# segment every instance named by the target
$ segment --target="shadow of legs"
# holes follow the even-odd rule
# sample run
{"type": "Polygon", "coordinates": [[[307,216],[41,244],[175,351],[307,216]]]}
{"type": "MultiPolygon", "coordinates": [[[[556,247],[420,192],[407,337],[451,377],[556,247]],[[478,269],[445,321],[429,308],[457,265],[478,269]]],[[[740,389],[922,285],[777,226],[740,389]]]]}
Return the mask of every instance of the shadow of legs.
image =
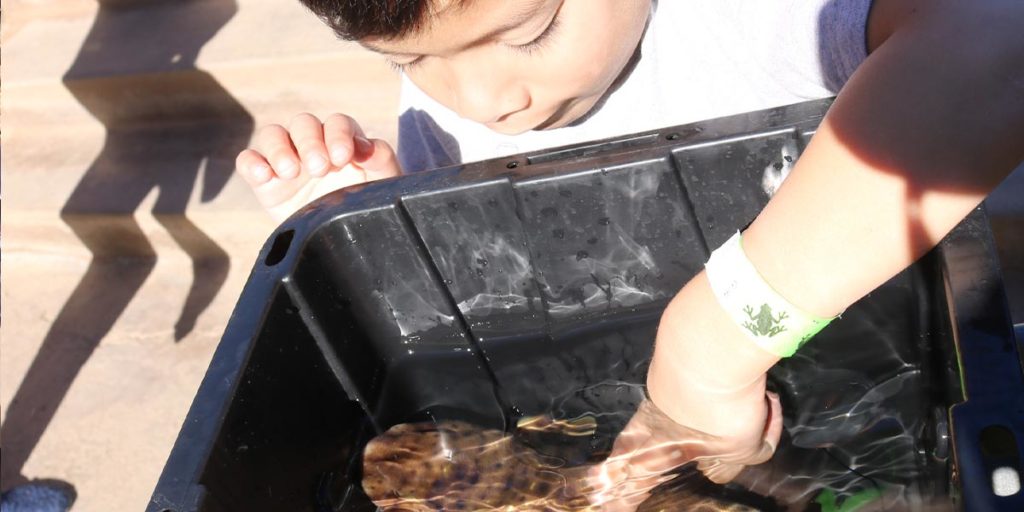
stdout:
{"type": "Polygon", "coordinates": [[[168,232],[188,255],[192,261],[193,279],[189,292],[174,328],[175,342],[179,341],[192,331],[198,316],[210,305],[226,280],[230,265],[229,255],[194,224],[183,215],[155,215],[156,219],[168,232]]]}
{"type": "MultiPolygon", "coordinates": [[[[0,472],[4,487],[8,488],[26,481],[22,473],[24,465],[41,438],[82,367],[108,332],[154,268],[157,258],[144,254],[137,257],[93,257],[87,270],[47,332],[43,342],[6,411],[5,419],[0,430],[0,438],[3,442],[3,454],[0,472]]],[[[131,238],[134,244],[149,245],[139,226],[131,220],[119,227],[119,236],[131,238]]],[[[74,231],[90,248],[96,240],[90,238],[90,229],[71,219],[65,218],[74,231]]]]}

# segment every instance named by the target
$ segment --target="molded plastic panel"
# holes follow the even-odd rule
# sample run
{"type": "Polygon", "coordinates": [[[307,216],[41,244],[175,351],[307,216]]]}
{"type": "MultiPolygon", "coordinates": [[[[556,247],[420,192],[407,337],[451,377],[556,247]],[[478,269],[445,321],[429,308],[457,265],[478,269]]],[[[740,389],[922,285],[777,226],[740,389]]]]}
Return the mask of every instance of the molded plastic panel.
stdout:
{"type": "MultiPolygon", "coordinates": [[[[710,250],[753,220],[798,158],[831,102],[823,100],[552,150],[447,168],[349,188],[323,197],[286,221],[264,246],[150,501],[148,511],[375,511],[360,488],[361,449],[375,433],[401,422],[464,418],[487,428],[506,428],[522,415],[548,413],[564,418],[601,411],[598,435],[582,447],[576,464],[606,451],[639,402],[659,316],[673,294],[703,267],[710,250]]],[[[879,495],[889,509],[1024,510],[1022,493],[1003,498],[994,495],[990,475],[1000,465],[1019,464],[1024,455],[992,446],[1024,447],[1024,382],[986,219],[981,211],[971,216],[934,251],[853,306],[796,355],[772,369],[769,384],[783,396],[786,436],[771,462],[745,471],[737,481],[752,503],[768,510],[812,506],[811,497],[827,488],[839,499],[879,495]],[[1016,443],[994,443],[991,432],[1014,436],[1016,443]]],[[[669,485],[692,485],[692,473],[669,485]]]]}

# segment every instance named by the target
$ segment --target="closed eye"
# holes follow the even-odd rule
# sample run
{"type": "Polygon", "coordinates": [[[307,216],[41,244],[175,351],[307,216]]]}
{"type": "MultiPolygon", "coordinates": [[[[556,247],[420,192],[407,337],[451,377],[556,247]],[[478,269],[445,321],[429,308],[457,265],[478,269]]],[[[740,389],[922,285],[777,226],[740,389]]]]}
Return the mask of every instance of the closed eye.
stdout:
{"type": "Polygon", "coordinates": [[[401,72],[407,72],[416,67],[423,61],[424,57],[422,55],[411,61],[403,63],[399,63],[394,61],[390,59],[386,59],[386,62],[395,70],[401,72]]]}
{"type": "Polygon", "coordinates": [[[531,41],[520,45],[509,45],[513,48],[527,54],[531,54],[542,48],[544,44],[550,41],[552,35],[556,32],[559,25],[559,18],[557,12],[555,16],[543,32],[531,41]]]}

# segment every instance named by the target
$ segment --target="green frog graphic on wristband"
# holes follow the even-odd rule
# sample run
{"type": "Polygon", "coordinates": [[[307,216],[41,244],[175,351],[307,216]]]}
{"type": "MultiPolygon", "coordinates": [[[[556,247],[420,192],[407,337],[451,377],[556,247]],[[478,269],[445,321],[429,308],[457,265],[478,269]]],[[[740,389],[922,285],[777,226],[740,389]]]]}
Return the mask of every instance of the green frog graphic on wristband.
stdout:
{"type": "Polygon", "coordinates": [[[766,302],[760,306],[759,310],[755,316],[753,307],[749,305],[745,306],[743,310],[750,320],[743,323],[743,327],[756,336],[761,336],[772,337],[787,330],[786,326],[782,325],[782,321],[788,318],[788,314],[784,311],[775,316],[770,306],[766,302]]]}

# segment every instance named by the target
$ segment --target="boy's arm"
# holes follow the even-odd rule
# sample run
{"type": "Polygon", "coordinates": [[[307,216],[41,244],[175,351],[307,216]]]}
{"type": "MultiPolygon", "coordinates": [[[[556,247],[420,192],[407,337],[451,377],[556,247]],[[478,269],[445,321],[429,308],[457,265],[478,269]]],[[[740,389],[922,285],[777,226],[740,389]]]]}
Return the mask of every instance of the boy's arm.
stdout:
{"type": "MultiPolygon", "coordinates": [[[[744,235],[744,251],[767,282],[788,300],[810,314],[832,317],[923,255],[970,212],[1024,157],[1024,16],[1024,3],[1013,0],[980,2],[877,0],[869,27],[869,42],[874,50],[844,88],[786,182],[744,235]]],[[[710,433],[739,438],[758,436],[760,427],[751,425],[752,416],[764,420],[763,375],[778,359],[756,347],[720,308],[702,272],[676,296],[662,319],[648,383],[652,400],[677,422],[710,433]]]]}

